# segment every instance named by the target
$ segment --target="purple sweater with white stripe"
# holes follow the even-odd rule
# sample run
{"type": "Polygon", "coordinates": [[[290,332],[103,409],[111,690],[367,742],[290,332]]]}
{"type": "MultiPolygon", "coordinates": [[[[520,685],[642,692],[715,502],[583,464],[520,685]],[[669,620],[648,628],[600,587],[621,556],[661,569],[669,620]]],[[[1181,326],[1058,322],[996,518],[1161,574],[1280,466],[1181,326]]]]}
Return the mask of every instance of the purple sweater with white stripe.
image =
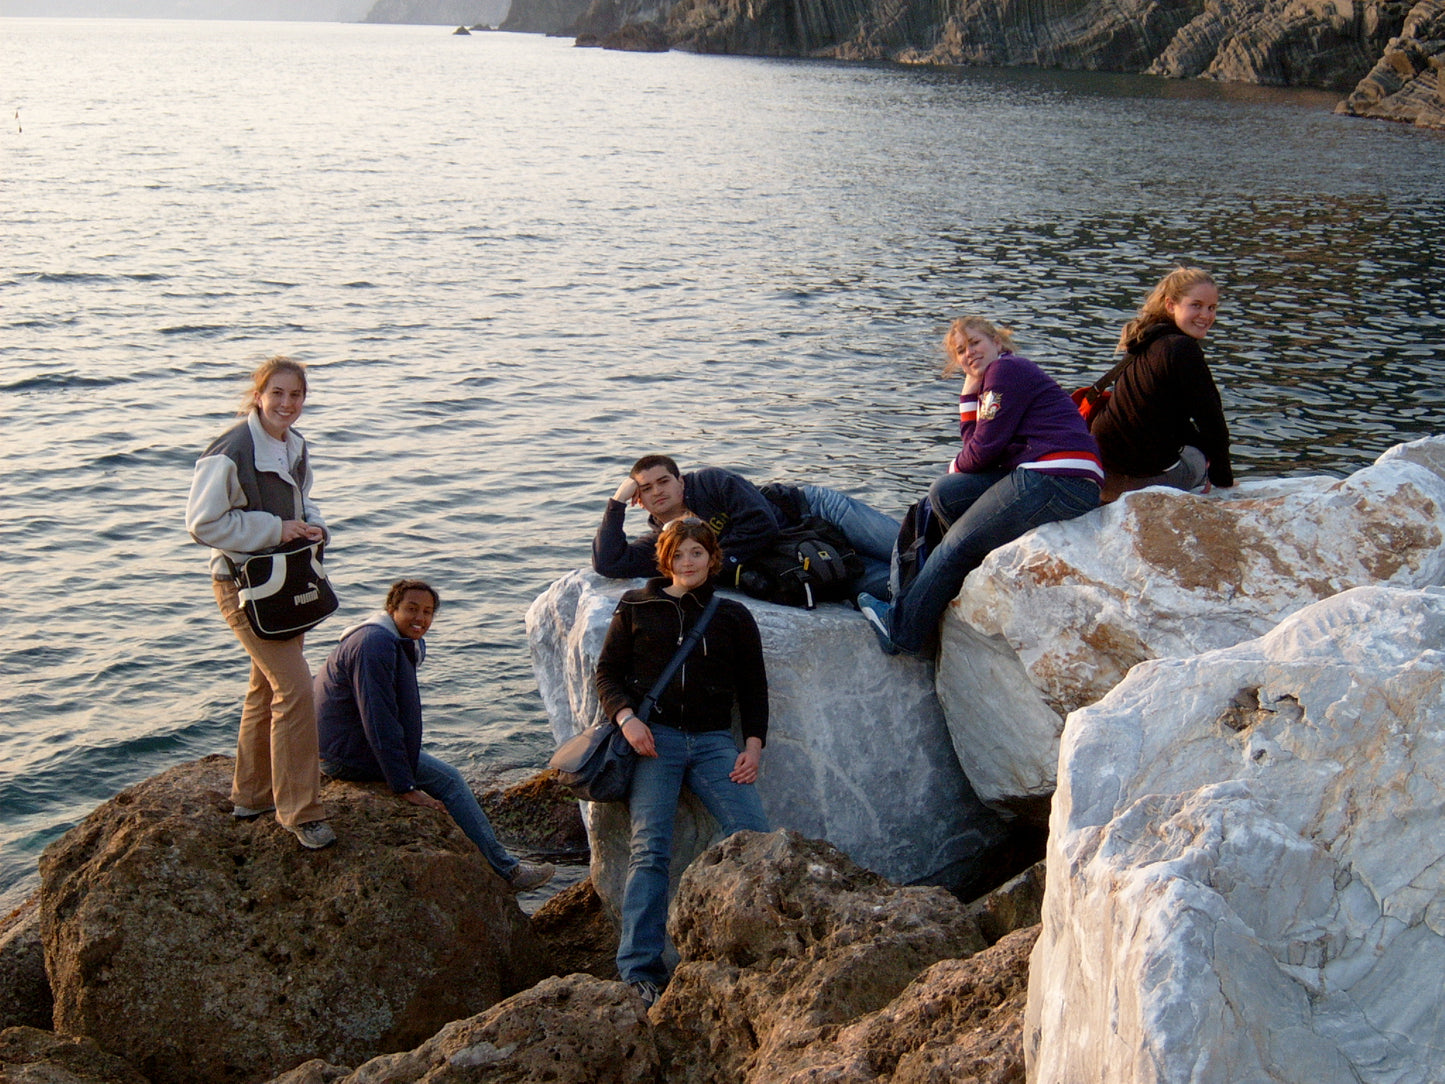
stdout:
{"type": "Polygon", "coordinates": [[[1057,383],[1028,358],[1004,352],[985,371],[982,386],[976,394],[960,395],[960,433],[963,446],[950,468],[950,472],[1010,471],[1019,467],[1062,476],[1104,479],[1098,448],[1075,404],[1057,383]]]}

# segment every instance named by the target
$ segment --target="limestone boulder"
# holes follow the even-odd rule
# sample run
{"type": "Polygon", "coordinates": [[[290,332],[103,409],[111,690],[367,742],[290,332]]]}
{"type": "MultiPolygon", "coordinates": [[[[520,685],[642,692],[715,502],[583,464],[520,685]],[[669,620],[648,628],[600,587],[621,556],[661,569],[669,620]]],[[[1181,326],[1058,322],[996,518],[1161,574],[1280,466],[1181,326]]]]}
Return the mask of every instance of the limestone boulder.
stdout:
{"type": "Polygon", "coordinates": [[[659,1079],[657,1050],[642,1001],[625,985],[579,974],[550,978],[470,1018],[454,1021],[414,1050],[375,1058],[352,1070],[313,1060],[273,1080],[269,1084],[552,1084],[654,1084],[659,1079]]]}
{"type": "Polygon", "coordinates": [[[1391,448],[1372,465],[1342,479],[1320,477],[1248,483],[1202,496],[1159,488],[1136,491],[1088,516],[1038,529],[994,552],[968,578],[943,619],[936,686],[954,746],[978,796],[993,805],[1034,816],[1045,815],[1055,780],[1060,736],[1067,713],[1099,699],[1143,659],[1194,655],[1258,637],[1307,604],[1354,587],[1376,583],[1412,588],[1445,583],[1445,438],[1434,437],[1391,448]]]}
{"type": "Polygon", "coordinates": [[[0,1029],[19,1026],[49,1030],[53,1023],[53,1000],[45,967],[38,895],[32,895],[0,923],[0,1029]]]}
{"type": "Polygon", "coordinates": [[[1441,83],[1441,72],[1445,67],[1445,0],[1420,0],[1410,10],[1397,37],[1390,40],[1378,61],[1347,98],[1335,108],[1338,113],[1389,120],[1437,129],[1445,128],[1445,83],[1441,83]]]}
{"type": "Polygon", "coordinates": [[[311,1057],[348,1064],[418,1044],[449,1020],[467,1017],[536,981],[546,971],[540,944],[504,883],[444,813],[408,805],[378,788],[331,782],[322,793],[340,842],[321,852],[306,851],[270,817],[240,823],[231,816],[228,795],[233,760],[215,756],[180,766],[118,794],[46,850],[40,859],[42,932],[58,1031],[89,1037],[138,1066],[156,1084],[238,1084],[265,1079],[311,1057]]]}
{"type": "MultiPolygon", "coordinates": [[[[1015,872],[993,878],[992,862],[1011,837],[1008,824],[976,799],[955,757],[933,687],[931,667],[919,660],[883,657],[863,616],[843,605],[829,604],[807,611],[743,599],[758,623],[769,674],[770,724],[758,790],[771,824],[832,842],[858,863],[896,882],[945,883],[967,895],[980,893],[1015,872]]],[[[596,660],[618,597],[635,582],[610,580],[585,572],[573,572],[555,583],[529,607],[526,624],[535,673],[555,741],[560,744],[600,715],[594,685],[596,660]]],[[[623,893],[630,833],[625,806],[590,804],[585,812],[592,851],[592,878],[599,894],[615,912],[623,893]]],[[[716,826],[697,801],[685,793],[674,839],[673,880],[713,838],[716,826]]]]}
{"type": "Polygon", "coordinates": [[[670,914],[669,932],[682,958],[653,1014],[667,1078],[672,1083],[781,1079],[786,1066],[799,1064],[808,1047],[837,1027],[886,1006],[926,968],[940,960],[966,957],[986,946],[962,904],[941,888],[900,888],[857,866],[833,846],[784,831],[740,833],[710,848],[685,872],[670,914]]]}
{"type": "Polygon", "coordinates": [[[0,1081],[4,1084],[148,1084],[146,1078],[122,1058],[106,1052],[91,1040],[83,1037],[57,1035],[49,1031],[25,1026],[14,1026],[0,1031],[0,1081]]]}
{"type": "Polygon", "coordinates": [[[1030,1080],[1213,1081],[1394,1084],[1439,1081],[1445,1040],[1445,835],[1439,829],[1445,779],[1445,592],[1365,586],[1304,608],[1263,637],[1227,649],[1142,664],[1100,702],[1072,714],[1064,738],[1049,838],[1042,932],[1032,957],[1025,1040],[1030,1080]]]}

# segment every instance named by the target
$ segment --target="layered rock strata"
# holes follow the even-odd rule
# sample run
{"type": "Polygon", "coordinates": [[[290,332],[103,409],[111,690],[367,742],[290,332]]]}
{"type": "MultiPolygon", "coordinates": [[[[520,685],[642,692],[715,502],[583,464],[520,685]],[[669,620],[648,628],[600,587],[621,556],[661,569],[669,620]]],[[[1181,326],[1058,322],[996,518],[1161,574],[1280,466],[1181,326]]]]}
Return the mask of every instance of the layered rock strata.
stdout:
{"type": "Polygon", "coordinates": [[[1349,96],[1336,108],[1336,112],[1408,123],[1422,127],[1445,128],[1445,85],[1442,81],[1442,72],[1445,68],[1445,0],[1420,0],[1410,11],[1398,36],[1387,44],[1384,54],[1349,96]]]}
{"type": "Polygon", "coordinates": [[[1055,780],[1060,735],[1066,713],[1100,699],[1143,659],[1196,654],[1260,636],[1288,615],[1313,602],[1352,587],[1373,584],[1419,587],[1445,583],[1445,438],[1429,438],[1390,449],[1372,465],[1344,479],[1308,478],[1249,483],[1203,496],[1162,489],[1139,490],[1086,517],[1041,528],[992,553],[968,578],[944,617],[936,685],[958,757],[982,800],[1021,812],[1044,811],[1055,780]]]}
{"type": "Polygon", "coordinates": [[[1445,1038],[1440,976],[1445,973],[1445,840],[1439,829],[1445,771],[1445,591],[1358,588],[1306,608],[1260,639],[1192,658],[1144,662],[1103,700],[1069,717],[1051,823],[1042,932],[1032,958],[1025,1045],[1031,1080],[1106,1080],[1114,1084],[1189,1080],[1382,1083],[1438,1081],[1445,1038]]]}

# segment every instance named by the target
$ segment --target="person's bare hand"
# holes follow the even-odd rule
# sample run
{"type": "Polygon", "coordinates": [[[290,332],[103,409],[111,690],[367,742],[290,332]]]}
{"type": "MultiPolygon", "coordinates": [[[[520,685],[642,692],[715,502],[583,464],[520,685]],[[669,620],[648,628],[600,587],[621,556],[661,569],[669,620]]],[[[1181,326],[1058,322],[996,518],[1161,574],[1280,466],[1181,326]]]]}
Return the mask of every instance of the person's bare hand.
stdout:
{"type": "Polygon", "coordinates": [[[403,799],[412,804],[425,808],[444,811],[446,807],[444,803],[420,790],[416,789],[400,795],[403,799]]]}
{"type": "Polygon", "coordinates": [[[324,532],[322,528],[299,520],[283,520],[280,540],[282,544],[302,538],[312,541],[320,541],[324,539],[324,532]]]}
{"type": "Polygon", "coordinates": [[[629,476],[618,487],[613,498],[620,503],[635,505],[638,486],[636,479],[629,476]]]}

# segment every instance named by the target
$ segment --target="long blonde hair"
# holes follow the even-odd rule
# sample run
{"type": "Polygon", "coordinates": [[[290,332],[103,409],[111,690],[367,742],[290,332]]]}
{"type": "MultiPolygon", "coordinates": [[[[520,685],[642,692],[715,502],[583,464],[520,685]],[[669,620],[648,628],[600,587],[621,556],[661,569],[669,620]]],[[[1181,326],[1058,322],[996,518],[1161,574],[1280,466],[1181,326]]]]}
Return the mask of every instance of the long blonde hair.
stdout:
{"type": "Polygon", "coordinates": [[[1123,327],[1116,349],[1117,353],[1126,351],[1130,342],[1140,337],[1142,333],[1155,324],[1172,320],[1167,310],[1166,302],[1178,303],[1194,287],[1205,284],[1217,287],[1217,283],[1209,273],[1199,268],[1180,265],[1158,282],[1139,309],[1135,317],[1123,327]]]}
{"type": "Polygon", "coordinates": [[[309,391],[305,365],[283,355],[276,355],[263,362],[252,374],[249,385],[238,410],[238,415],[246,416],[258,407],[258,398],[265,389],[271,378],[279,372],[287,372],[296,376],[301,384],[303,395],[309,391]]]}
{"type": "Polygon", "coordinates": [[[955,320],[944,337],[944,348],[947,359],[942,374],[946,376],[962,371],[961,351],[958,346],[958,341],[969,331],[974,331],[998,342],[1002,352],[1011,353],[1016,349],[1012,329],[995,325],[985,318],[977,316],[965,316],[955,320]]]}

